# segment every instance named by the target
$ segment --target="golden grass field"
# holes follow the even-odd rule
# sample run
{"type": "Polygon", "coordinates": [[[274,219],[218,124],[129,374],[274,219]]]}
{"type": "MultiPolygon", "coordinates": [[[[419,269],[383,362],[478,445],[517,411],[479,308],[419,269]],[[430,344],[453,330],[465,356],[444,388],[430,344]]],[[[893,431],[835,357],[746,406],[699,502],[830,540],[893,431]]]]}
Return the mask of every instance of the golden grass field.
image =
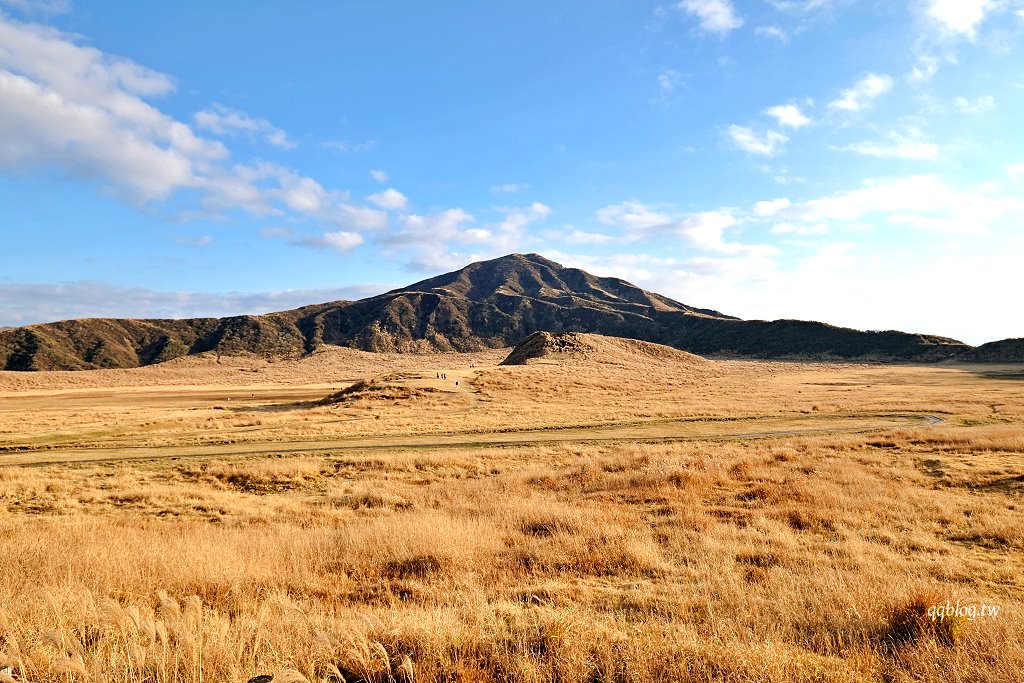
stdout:
{"type": "Polygon", "coordinates": [[[497,366],[509,350],[418,357],[326,349],[301,360],[270,362],[254,358],[188,358],[138,370],[0,374],[0,681],[245,682],[261,674],[285,681],[1024,681],[1024,370],[1014,366],[820,364],[706,360],[654,346],[590,337],[590,350],[582,355],[548,357],[524,366],[497,366]],[[998,615],[931,620],[926,610],[944,604],[999,607],[998,615]]]}

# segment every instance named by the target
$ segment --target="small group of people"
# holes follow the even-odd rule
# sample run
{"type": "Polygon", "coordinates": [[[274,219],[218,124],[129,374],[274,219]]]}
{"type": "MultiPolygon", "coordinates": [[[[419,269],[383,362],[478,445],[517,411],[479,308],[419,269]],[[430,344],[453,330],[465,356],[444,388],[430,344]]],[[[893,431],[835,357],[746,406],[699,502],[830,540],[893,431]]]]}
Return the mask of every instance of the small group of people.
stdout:
{"type": "Polygon", "coordinates": [[[437,372],[437,379],[446,379],[446,373],[437,372]]]}

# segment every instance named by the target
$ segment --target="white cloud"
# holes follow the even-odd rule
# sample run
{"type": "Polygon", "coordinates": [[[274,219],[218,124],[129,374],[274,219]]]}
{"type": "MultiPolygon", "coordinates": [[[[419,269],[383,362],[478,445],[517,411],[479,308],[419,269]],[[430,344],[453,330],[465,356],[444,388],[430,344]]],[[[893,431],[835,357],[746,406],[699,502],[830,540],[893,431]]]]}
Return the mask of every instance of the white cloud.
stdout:
{"type": "Polygon", "coordinates": [[[876,212],[891,213],[902,211],[928,211],[934,206],[936,201],[948,192],[949,188],[936,177],[929,175],[882,181],[867,181],[863,187],[843,193],[796,203],[777,213],[784,218],[813,223],[832,220],[852,221],[876,212]]]}
{"type": "Polygon", "coordinates": [[[803,113],[797,105],[793,104],[787,104],[770,107],[764,110],[763,113],[776,119],[780,126],[798,129],[811,124],[812,120],[803,113]]]}
{"type": "Polygon", "coordinates": [[[254,118],[243,112],[215,103],[212,108],[200,111],[193,116],[198,127],[219,135],[236,136],[241,133],[251,140],[263,140],[276,147],[283,149],[293,149],[296,145],[288,136],[286,132],[274,126],[266,119],[254,118]]]}
{"type": "Polygon", "coordinates": [[[999,7],[1000,3],[995,0],[925,0],[925,13],[932,20],[936,22],[943,30],[956,34],[963,35],[971,39],[975,37],[977,29],[989,12],[999,7]]]}
{"type": "Polygon", "coordinates": [[[936,160],[939,155],[939,148],[937,144],[924,142],[895,133],[890,133],[888,141],[879,142],[861,142],[839,147],[832,147],[833,150],[850,152],[866,156],[887,159],[920,160],[936,160]]]}
{"type": "Polygon", "coordinates": [[[346,253],[364,242],[363,237],[356,233],[346,231],[326,232],[322,237],[323,243],[334,250],[342,253],[346,253]]]}
{"type": "Polygon", "coordinates": [[[386,212],[348,203],[340,203],[334,212],[327,214],[324,218],[342,226],[346,226],[357,229],[376,231],[387,229],[389,225],[388,216],[386,212]]]}
{"type": "Polygon", "coordinates": [[[526,207],[508,208],[501,209],[506,215],[504,220],[495,228],[487,241],[491,253],[502,254],[516,250],[525,237],[525,230],[532,224],[546,220],[551,215],[551,208],[539,202],[535,202],[526,207]]]}
{"type": "Polygon", "coordinates": [[[296,231],[289,227],[272,227],[260,230],[260,237],[266,240],[283,240],[296,247],[306,247],[312,249],[327,249],[342,254],[346,254],[360,245],[365,243],[366,239],[357,232],[346,230],[336,230],[315,234],[296,231]]]}
{"type": "Polygon", "coordinates": [[[399,218],[400,231],[384,238],[386,242],[400,245],[421,243],[434,244],[446,242],[457,238],[463,225],[474,220],[472,215],[460,208],[446,210],[433,215],[410,214],[399,218]]]}
{"type": "Polygon", "coordinates": [[[771,38],[779,41],[785,43],[789,41],[789,36],[780,26],[772,24],[774,25],[766,25],[755,27],[755,34],[762,37],[771,38]]]}
{"type": "Polygon", "coordinates": [[[857,245],[851,242],[839,242],[819,246],[812,255],[800,260],[798,270],[805,277],[809,275],[819,277],[826,276],[831,272],[857,267],[860,260],[854,253],[857,249],[857,245]]]}
{"type": "Polygon", "coordinates": [[[624,253],[620,252],[607,256],[599,256],[567,253],[556,250],[548,250],[545,255],[569,267],[579,268],[595,275],[621,278],[644,287],[650,290],[663,292],[667,290],[663,285],[668,278],[664,276],[673,268],[678,267],[686,261],[674,257],[656,256],[644,253],[624,253]]]}
{"type": "Polygon", "coordinates": [[[464,243],[486,243],[491,241],[495,234],[491,230],[484,228],[471,228],[461,231],[458,237],[458,241],[464,243]]]}
{"type": "Polygon", "coordinates": [[[754,214],[760,217],[767,217],[772,216],[789,207],[793,203],[787,198],[784,197],[771,200],[759,201],[754,205],[754,214]]]}
{"type": "Polygon", "coordinates": [[[824,223],[805,225],[789,223],[779,223],[772,226],[771,233],[780,235],[791,234],[802,236],[821,235],[829,233],[829,227],[824,223]]]}
{"type": "Polygon", "coordinates": [[[476,253],[467,253],[455,250],[449,250],[446,245],[438,244],[434,245],[426,245],[412,253],[412,257],[404,266],[404,270],[411,272],[425,273],[431,276],[457,269],[471,262],[477,261],[484,257],[476,253]]]}
{"type": "Polygon", "coordinates": [[[726,241],[724,234],[726,230],[738,225],[738,219],[727,210],[697,212],[677,217],[655,211],[643,204],[634,200],[602,208],[595,213],[601,223],[618,228],[624,232],[623,238],[632,241],[654,237],[664,240],[665,235],[672,235],[682,238],[684,242],[699,250],[734,255],[760,253],[775,253],[775,248],[764,245],[750,245],[726,241]]]}
{"type": "MultiPolygon", "coordinates": [[[[918,53],[918,63],[907,76],[907,82],[916,83],[927,81],[935,75],[943,62],[958,64],[958,49],[963,41],[974,42],[984,20],[997,11],[1020,5],[1019,0],[913,0],[911,6],[917,15],[920,28],[920,34],[914,44],[914,51],[918,53]]],[[[994,41],[989,45],[989,49],[1007,52],[1011,49],[1006,36],[996,37],[999,33],[993,32],[994,41]]]]}
{"type": "Polygon", "coordinates": [[[281,184],[280,188],[272,192],[288,208],[294,211],[310,215],[326,217],[330,209],[331,196],[319,183],[311,178],[301,176],[285,169],[279,169],[277,178],[281,184]]]}
{"type": "Polygon", "coordinates": [[[538,202],[523,207],[507,207],[498,209],[505,217],[499,222],[482,226],[473,224],[477,219],[461,208],[450,209],[429,215],[409,214],[398,218],[399,230],[380,237],[380,242],[387,247],[385,254],[392,256],[403,254],[407,255],[406,270],[436,272],[460,266],[471,260],[494,257],[519,250],[529,237],[526,231],[530,225],[547,219],[551,212],[550,207],[538,202]],[[462,245],[473,245],[478,251],[468,254],[461,251],[462,245]]]}
{"type": "Polygon", "coordinates": [[[668,98],[683,81],[683,75],[679,72],[673,69],[665,69],[658,74],[656,79],[660,95],[657,101],[667,101],[668,98]]]}
{"type": "Polygon", "coordinates": [[[289,228],[272,228],[261,230],[260,235],[265,239],[282,239],[295,246],[317,249],[329,249],[340,254],[346,254],[356,247],[364,243],[365,239],[361,234],[345,230],[333,231],[313,235],[297,232],[289,228]]]}
{"type": "Polygon", "coordinates": [[[1007,168],[1007,172],[1011,177],[1015,178],[1019,178],[1024,177],[1024,163],[1016,163],[1011,165],[1007,168]]]}
{"type": "Polygon", "coordinates": [[[657,95],[651,98],[650,103],[664,105],[669,103],[673,98],[673,94],[676,90],[684,81],[684,75],[673,69],[665,69],[658,73],[656,80],[658,87],[658,91],[657,95]]]}
{"type": "Polygon", "coordinates": [[[372,139],[357,142],[349,141],[326,141],[322,143],[322,147],[345,154],[357,154],[369,151],[376,147],[377,141],[372,139]]]}
{"type": "Polygon", "coordinates": [[[613,236],[601,233],[590,232],[575,229],[564,233],[550,233],[550,237],[571,244],[603,244],[611,242],[615,240],[613,236]]]}
{"type": "MultiPolygon", "coordinates": [[[[75,104],[24,77],[0,70],[0,100],[4,103],[0,111],[0,166],[18,173],[56,166],[72,177],[105,182],[109,187],[139,202],[164,198],[175,190],[196,185],[195,161],[185,151],[170,144],[163,147],[154,130],[149,134],[125,131],[117,115],[96,106],[75,104]]],[[[169,120],[159,122],[172,126],[169,120]]],[[[210,147],[210,157],[215,149],[210,147]]]]}
{"type": "Polygon", "coordinates": [[[733,254],[745,251],[751,248],[746,245],[734,243],[729,243],[724,240],[724,231],[737,224],[737,219],[730,214],[720,211],[706,211],[687,216],[676,224],[674,231],[686,238],[689,243],[701,250],[733,254]]]}
{"type": "Polygon", "coordinates": [[[27,14],[53,15],[64,14],[70,11],[72,6],[71,0],[0,0],[0,6],[6,6],[13,10],[27,14]]]}
{"type": "Polygon", "coordinates": [[[300,216],[348,229],[367,230],[380,230],[388,228],[388,214],[384,211],[352,203],[348,192],[326,189],[315,180],[301,175],[291,169],[267,162],[258,162],[251,165],[237,165],[230,170],[210,177],[201,186],[209,193],[203,203],[211,211],[229,210],[238,207],[259,215],[280,215],[287,210],[300,216]]]}
{"type": "Polygon", "coordinates": [[[940,63],[939,59],[931,55],[923,55],[918,58],[918,62],[907,76],[907,81],[913,83],[918,83],[928,81],[938,72],[940,63]]]}
{"type": "Polygon", "coordinates": [[[505,193],[510,194],[519,192],[529,188],[530,185],[518,183],[506,183],[497,185],[491,186],[490,190],[492,193],[499,194],[505,193]]]}
{"type": "Polygon", "coordinates": [[[51,28],[19,23],[0,15],[0,98],[4,103],[0,110],[0,167],[20,172],[56,167],[73,177],[104,182],[109,188],[140,202],[164,198],[178,189],[197,186],[197,178],[212,161],[224,158],[227,153],[222,144],[196,136],[189,127],[168,117],[142,99],[167,94],[175,88],[171,78],[124,59],[108,56],[95,49],[74,44],[69,38],[51,28]]]}
{"type": "Polygon", "coordinates": [[[760,301],[764,295],[758,287],[777,278],[777,264],[773,255],[751,254],[739,256],[695,256],[684,258],[643,253],[618,253],[608,256],[595,256],[561,253],[556,251],[548,254],[563,264],[584,269],[596,275],[622,278],[690,305],[715,309],[734,316],[738,308],[735,304],[741,300],[745,302],[744,309],[750,310],[750,301],[760,301]]]}
{"type": "Polygon", "coordinates": [[[828,105],[830,109],[853,112],[860,111],[870,106],[871,101],[888,92],[894,86],[891,76],[869,73],[849,89],[843,90],[839,99],[835,100],[828,105]]]}
{"type": "Polygon", "coordinates": [[[670,93],[676,88],[681,79],[681,75],[678,71],[671,69],[667,69],[658,74],[657,80],[659,88],[663,93],[670,93]]]}
{"type": "Polygon", "coordinates": [[[1024,200],[994,196],[989,188],[979,188],[969,191],[959,191],[932,174],[900,178],[865,181],[864,186],[847,192],[807,201],[793,203],[772,215],[782,222],[811,224],[861,221],[875,215],[891,225],[905,225],[936,232],[983,235],[989,233],[994,225],[1011,217],[1024,218],[1024,200]]]}
{"type": "Polygon", "coordinates": [[[656,212],[640,202],[634,201],[628,201],[620,204],[608,206],[598,210],[595,214],[601,223],[622,228],[628,231],[637,232],[649,230],[666,226],[672,224],[672,218],[667,214],[656,212]]]}
{"type": "Polygon", "coordinates": [[[961,96],[955,99],[955,103],[958,109],[964,113],[977,114],[986,112],[995,107],[995,100],[993,96],[987,96],[980,96],[973,100],[969,100],[961,96]]]}
{"type": "Polygon", "coordinates": [[[682,0],[677,7],[698,18],[701,29],[710,32],[725,34],[742,26],[743,20],[736,15],[735,10],[730,0],[682,0]]]}
{"type": "MultiPolygon", "coordinates": [[[[242,210],[261,216],[291,214],[293,218],[312,219],[350,230],[387,228],[387,212],[352,204],[347,192],[327,189],[315,180],[284,167],[264,162],[229,164],[229,152],[221,142],[198,136],[190,126],[170,117],[145,100],[174,92],[175,84],[168,76],[131,62],[76,43],[74,38],[48,27],[17,22],[0,14],[0,151],[0,169],[18,173],[57,170],[73,178],[100,182],[104,188],[140,204],[164,200],[181,191],[192,190],[205,214],[186,206],[178,209],[182,218],[242,210]]],[[[218,105],[197,115],[197,124],[221,133],[259,136],[284,147],[290,144],[283,132],[266,122],[218,105]]]]}
{"type": "Polygon", "coordinates": [[[773,156],[779,152],[788,140],[787,136],[779,132],[770,130],[760,136],[750,128],[737,125],[730,125],[726,130],[726,134],[735,145],[741,149],[750,153],[765,156],[773,156]]]}
{"type": "Polygon", "coordinates": [[[394,188],[390,188],[378,193],[369,195],[366,199],[376,205],[383,209],[392,211],[405,210],[408,204],[406,196],[394,188]]]}
{"type": "Polygon", "coordinates": [[[370,177],[377,182],[382,183],[387,183],[389,180],[389,176],[384,170],[374,169],[369,172],[370,177]]]}
{"type": "Polygon", "coordinates": [[[949,234],[966,234],[982,236],[990,233],[989,228],[982,222],[973,217],[962,217],[932,216],[916,214],[893,214],[887,218],[891,225],[904,225],[931,232],[949,234]]]}
{"type": "Polygon", "coordinates": [[[539,202],[535,202],[528,206],[520,208],[507,208],[502,210],[506,213],[506,219],[500,224],[500,229],[504,231],[517,231],[534,222],[544,220],[551,214],[551,208],[539,202]]]}
{"type": "Polygon", "coordinates": [[[204,202],[207,207],[213,209],[229,209],[240,206],[251,212],[259,214],[280,214],[281,207],[309,215],[323,217],[332,204],[341,203],[348,200],[348,193],[330,193],[312,178],[304,177],[287,168],[267,162],[258,162],[252,165],[237,165],[222,175],[210,180],[207,188],[211,195],[204,202]]]}

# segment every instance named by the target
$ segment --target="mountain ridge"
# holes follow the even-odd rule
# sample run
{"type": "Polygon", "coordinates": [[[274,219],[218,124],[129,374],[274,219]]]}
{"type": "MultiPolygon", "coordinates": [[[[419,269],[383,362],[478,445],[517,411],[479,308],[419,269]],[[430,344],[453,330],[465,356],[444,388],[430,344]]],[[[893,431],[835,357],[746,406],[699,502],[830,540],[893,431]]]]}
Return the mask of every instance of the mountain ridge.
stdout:
{"type": "Polygon", "coordinates": [[[551,261],[538,254],[514,254],[479,262],[365,299],[322,303],[274,313],[216,318],[166,319],[78,319],[0,330],[0,370],[66,370],[143,366],[184,355],[212,352],[225,355],[251,353],[270,358],[298,357],[327,344],[371,351],[425,353],[512,347],[534,332],[590,333],[648,341],[699,354],[723,354],[763,358],[799,358],[932,361],[970,358],[973,347],[945,337],[894,331],[864,332],[811,321],[778,320],[772,321],[743,320],[714,310],[691,306],[642,289],[622,279],[601,277],[551,261]]]}

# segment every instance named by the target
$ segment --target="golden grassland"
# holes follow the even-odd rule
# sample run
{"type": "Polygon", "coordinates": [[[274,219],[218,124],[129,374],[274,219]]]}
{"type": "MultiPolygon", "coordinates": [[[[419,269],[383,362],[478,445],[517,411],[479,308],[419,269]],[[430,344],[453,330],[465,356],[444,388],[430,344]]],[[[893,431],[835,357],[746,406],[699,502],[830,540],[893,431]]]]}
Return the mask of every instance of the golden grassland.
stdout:
{"type": "Polygon", "coordinates": [[[283,681],[1020,681],[1024,666],[1024,376],[1011,366],[895,366],[717,361],[602,346],[588,356],[498,368],[502,353],[398,357],[331,349],[300,361],[190,359],[140,370],[0,375],[0,474],[0,681],[246,681],[262,673],[283,681]],[[926,608],[946,603],[999,606],[997,616],[931,621],[926,608]],[[360,443],[359,438],[421,439],[416,448],[360,443]],[[105,458],[94,462],[9,465],[74,458],[92,452],[105,458]],[[544,435],[544,443],[515,441],[522,434],[544,435]],[[908,427],[883,426],[896,414],[908,427]],[[941,418],[933,427],[913,416],[941,418]]]}

